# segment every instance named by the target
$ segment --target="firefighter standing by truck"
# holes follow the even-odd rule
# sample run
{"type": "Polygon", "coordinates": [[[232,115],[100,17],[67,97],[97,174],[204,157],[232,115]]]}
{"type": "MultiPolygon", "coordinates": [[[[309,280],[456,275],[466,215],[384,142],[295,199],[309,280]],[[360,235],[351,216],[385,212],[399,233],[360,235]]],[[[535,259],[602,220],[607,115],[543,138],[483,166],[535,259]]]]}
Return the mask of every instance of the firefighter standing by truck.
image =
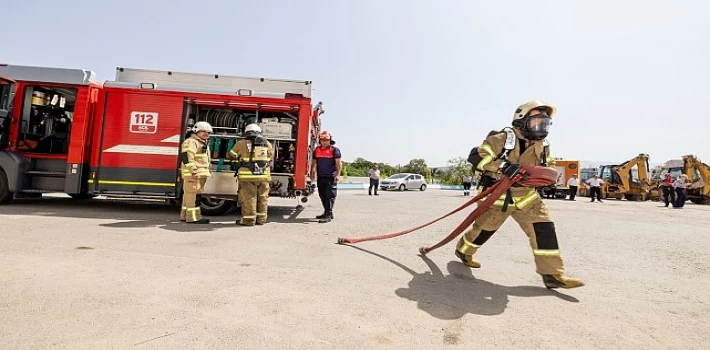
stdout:
{"type": "MultiPolygon", "coordinates": [[[[498,230],[508,217],[512,216],[529,238],[536,266],[536,272],[540,274],[546,287],[551,288],[572,288],[585,285],[582,280],[565,276],[554,224],[547,209],[535,188],[521,187],[514,186],[475,221],[458,242],[455,254],[466,265],[473,268],[480,268],[480,263],[473,258],[474,253],[498,230]]],[[[518,170],[520,165],[556,167],[545,140],[556,108],[540,101],[531,101],[521,105],[514,111],[513,128],[507,128],[500,132],[491,132],[482,144],[471,152],[469,159],[479,171],[483,172],[480,182],[483,191],[494,184],[502,173],[512,177],[518,170]]]]}
{"type": "Polygon", "coordinates": [[[270,173],[270,167],[274,151],[273,146],[261,134],[261,128],[256,124],[248,124],[245,129],[245,139],[238,141],[229,152],[229,157],[239,162],[237,174],[239,191],[238,195],[241,203],[241,219],[236,221],[237,225],[247,226],[262,225],[266,223],[268,212],[268,202],[271,178],[270,173]]]}
{"type": "Polygon", "coordinates": [[[185,221],[192,224],[208,224],[210,220],[202,218],[200,209],[201,195],[203,191],[208,177],[211,177],[210,162],[210,151],[207,143],[209,136],[213,131],[211,125],[206,122],[198,122],[192,128],[193,134],[188,137],[183,143],[181,149],[181,157],[182,161],[181,176],[183,180],[183,197],[180,217],[181,221],[185,221]]]}

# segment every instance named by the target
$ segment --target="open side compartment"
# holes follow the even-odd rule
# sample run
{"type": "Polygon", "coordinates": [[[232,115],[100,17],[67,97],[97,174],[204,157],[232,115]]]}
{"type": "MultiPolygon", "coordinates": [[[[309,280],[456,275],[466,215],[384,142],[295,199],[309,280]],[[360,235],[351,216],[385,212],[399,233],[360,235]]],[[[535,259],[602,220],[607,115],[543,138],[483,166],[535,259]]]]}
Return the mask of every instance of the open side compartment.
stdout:
{"type": "Polygon", "coordinates": [[[209,196],[226,199],[236,199],[238,188],[237,180],[234,175],[238,166],[226,157],[236,142],[244,138],[244,130],[248,124],[256,123],[261,127],[263,136],[274,146],[274,157],[271,170],[270,196],[283,197],[295,197],[294,188],[294,178],[298,116],[297,111],[266,111],[233,106],[209,106],[192,103],[188,103],[186,114],[187,118],[185,135],[189,138],[191,128],[196,122],[205,121],[211,124],[214,132],[209,139],[209,147],[211,151],[212,167],[214,176],[207,181],[203,196],[209,196]]]}

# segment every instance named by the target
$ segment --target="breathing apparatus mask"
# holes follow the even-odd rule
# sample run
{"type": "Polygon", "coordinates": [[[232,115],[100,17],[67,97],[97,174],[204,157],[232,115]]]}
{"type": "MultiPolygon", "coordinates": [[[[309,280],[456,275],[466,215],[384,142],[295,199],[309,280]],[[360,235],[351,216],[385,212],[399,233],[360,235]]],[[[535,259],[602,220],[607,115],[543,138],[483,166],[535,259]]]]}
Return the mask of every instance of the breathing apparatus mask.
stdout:
{"type": "Polygon", "coordinates": [[[548,136],[550,127],[552,124],[552,118],[545,112],[533,115],[528,114],[523,118],[515,121],[512,125],[519,128],[526,139],[536,141],[543,140],[548,136]]]}

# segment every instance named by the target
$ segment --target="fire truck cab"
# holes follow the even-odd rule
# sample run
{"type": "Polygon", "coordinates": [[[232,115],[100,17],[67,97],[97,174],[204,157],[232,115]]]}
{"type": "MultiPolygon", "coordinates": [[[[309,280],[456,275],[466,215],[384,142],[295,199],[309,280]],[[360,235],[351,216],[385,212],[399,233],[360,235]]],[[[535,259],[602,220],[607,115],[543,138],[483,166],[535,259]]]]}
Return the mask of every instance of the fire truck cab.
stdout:
{"type": "Polygon", "coordinates": [[[87,198],[92,196],[85,181],[89,169],[87,165],[91,150],[90,135],[94,114],[94,108],[101,84],[96,82],[94,73],[86,70],[0,65],[0,75],[6,79],[2,82],[0,143],[0,204],[14,198],[38,196],[45,192],[62,192],[76,198],[87,198]]]}
{"type": "Polygon", "coordinates": [[[189,136],[192,125],[199,121],[208,121],[215,129],[209,140],[213,175],[207,182],[201,205],[206,215],[217,215],[227,212],[237,204],[236,163],[226,158],[230,149],[243,135],[244,128],[251,123],[259,123],[265,137],[273,144],[275,151],[272,167],[271,196],[298,198],[304,203],[315,189],[306,176],[320,126],[321,104],[311,106],[311,82],[118,68],[115,80],[98,83],[93,72],[86,70],[0,65],[0,76],[4,77],[0,91],[0,203],[23,197],[38,196],[46,192],[63,192],[74,198],[89,198],[99,195],[110,197],[164,199],[175,203],[182,195],[179,156],[181,143],[189,136]]]}

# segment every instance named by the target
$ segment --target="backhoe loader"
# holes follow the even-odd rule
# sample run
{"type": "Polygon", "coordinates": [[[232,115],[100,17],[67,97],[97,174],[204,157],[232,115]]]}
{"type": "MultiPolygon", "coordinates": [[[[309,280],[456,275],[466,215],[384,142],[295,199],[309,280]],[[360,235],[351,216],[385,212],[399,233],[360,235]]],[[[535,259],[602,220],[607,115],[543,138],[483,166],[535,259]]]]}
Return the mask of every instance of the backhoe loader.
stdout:
{"type": "Polygon", "coordinates": [[[710,166],[702,162],[696,157],[692,155],[687,155],[683,157],[683,171],[692,181],[691,185],[687,188],[687,196],[690,201],[695,204],[710,204],[710,166]]]}
{"type": "MultiPolygon", "coordinates": [[[[598,175],[604,182],[601,189],[603,198],[613,198],[620,199],[625,198],[630,201],[644,201],[648,199],[657,192],[650,180],[649,175],[649,155],[641,153],[637,156],[625,162],[618,165],[601,165],[598,175]],[[636,167],[637,176],[633,177],[632,170],[636,167]]],[[[580,193],[581,196],[589,197],[589,190],[585,188],[580,193]]]]}
{"type": "Polygon", "coordinates": [[[665,163],[657,176],[657,182],[660,182],[666,173],[670,173],[675,180],[680,174],[686,174],[691,182],[687,189],[687,196],[690,201],[695,204],[710,204],[710,166],[702,162],[696,157],[692,155],[682,156],[682,160],[671,160],[665,163]]]}

